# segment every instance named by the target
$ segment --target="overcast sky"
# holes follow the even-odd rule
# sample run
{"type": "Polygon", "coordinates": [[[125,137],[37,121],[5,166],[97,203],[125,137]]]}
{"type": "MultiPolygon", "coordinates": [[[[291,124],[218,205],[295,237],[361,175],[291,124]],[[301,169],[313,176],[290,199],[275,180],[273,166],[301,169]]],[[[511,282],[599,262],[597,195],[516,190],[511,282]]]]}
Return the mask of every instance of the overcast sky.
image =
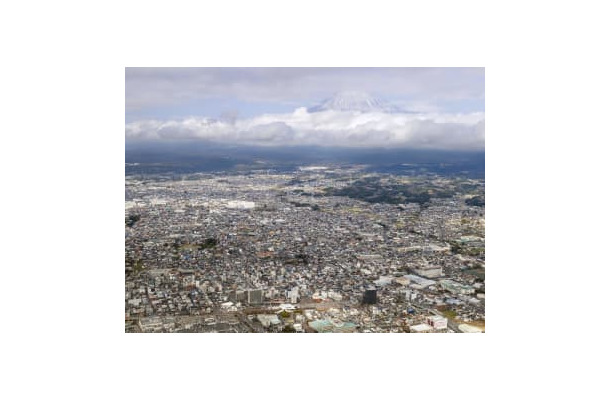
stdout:
{"type": "Polygon", "coordinates": [[[337,146],[399,146],[417,148],[484,149],[484,68],[126,68],[126,139],[155,140],[193,138],[223,142],[264,145],[294,145],[305,144],[337,146]],[[356,91],[380,100],[405,112],[355,112],[331,110],[310,113],[310,108],[344,91],[356,91]]]}

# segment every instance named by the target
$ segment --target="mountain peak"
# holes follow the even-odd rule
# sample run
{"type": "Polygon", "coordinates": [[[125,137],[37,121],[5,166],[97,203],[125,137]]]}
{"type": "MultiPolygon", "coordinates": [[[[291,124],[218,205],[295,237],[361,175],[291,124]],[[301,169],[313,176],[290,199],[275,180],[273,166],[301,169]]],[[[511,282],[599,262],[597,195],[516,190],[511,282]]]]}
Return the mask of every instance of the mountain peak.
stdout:
{"type": "Polygon", "coordinates": [[[401,111],[396,107],[388,104],[382,100],[372,97],[368,93],[359,91],[343,91],[337,93],[332,97],[315,106],[307,110],[310,112],[316,112],[332,110],[335,111],[347,111],[370,112],[396,112],[401,111]]]}

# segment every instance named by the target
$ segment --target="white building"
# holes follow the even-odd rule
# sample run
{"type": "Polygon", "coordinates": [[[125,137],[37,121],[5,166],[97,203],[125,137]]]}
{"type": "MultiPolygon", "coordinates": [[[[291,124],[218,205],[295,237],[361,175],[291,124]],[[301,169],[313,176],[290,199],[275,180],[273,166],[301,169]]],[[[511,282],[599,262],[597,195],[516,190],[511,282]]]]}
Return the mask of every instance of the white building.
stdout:
{"type": "Polygon", "coordinates": [[[299,300],[299,289],[298,287],[294,287],[292,290],[288,291],[286,296],[289,300],[290,302],[294,304],[298,302],[299,300]]]}
{"type": "Polygon", "coordinates": [[[421,289],[431,285],[433,285],[437,282],[420,277],[419,276],[410,274],[411,275],[405,275],[405,277],[409,279],[411,283],[409,284],[413,287],[417,289],[421,289]]]}
{"type": "Polygon", "coordinates": [[[435,315],[434,315],[427,318],[426,321],[430,326],[437,330],[447,329],[447,325],[448,319],[441,316],[435,315]]]}
{"type": "Polygon", "coordinates": [[[144,332],[160,332],[163,328],[163,320],[159,317],[149,317],[147,318],[140,318],[138,322],[140,329],[144,332]]]}
{"type": "Polygon", "coordinates": [[[414,269],[414,272],[418,275],[422,276],[426,278],[434,278],[438,277],[443,276],[442,267],[433,265],[424,265],[418,267],[414,269]]]}
{"type": "Polygon", "coordinates": [[[278,325],[281,323],[277,315],[273,314],[261,314],[257,315],[257,317],[258,321],[264,326],[262,327],[268,327],[271,325],[278,325]]]}
{"type": "Polygon", "coordinates": [[[343,298],[343,297],[340,293],[333,291],[329,291],[327,296],[333,300],[337,301],[341,301],[343,298]]]}
{"type": "Polygon", "coordinates": [[[227,207],[233,209],[254,209],[255,207],[255,203],[250,201],[242,201],[232,200],[227,202],[227,207]]]}

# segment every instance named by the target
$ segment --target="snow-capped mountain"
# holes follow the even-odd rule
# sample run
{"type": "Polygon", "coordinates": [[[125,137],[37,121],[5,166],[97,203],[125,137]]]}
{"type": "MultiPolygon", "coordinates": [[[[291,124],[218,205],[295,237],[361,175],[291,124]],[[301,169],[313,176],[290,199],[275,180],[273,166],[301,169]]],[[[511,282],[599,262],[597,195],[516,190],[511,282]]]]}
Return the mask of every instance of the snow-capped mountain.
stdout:
{"type": "Polygon", "coordinates": [[[394,113],[399,112],[406,112],[399,107],[389,104],[382,100],[375,98],[364,92],[354,91],[344,91],[336,94],[331,98],[324,101],[320,104],[308,109],[308,112],[318,112],[331,110],[336,111],[374,112],[394,113]]]}

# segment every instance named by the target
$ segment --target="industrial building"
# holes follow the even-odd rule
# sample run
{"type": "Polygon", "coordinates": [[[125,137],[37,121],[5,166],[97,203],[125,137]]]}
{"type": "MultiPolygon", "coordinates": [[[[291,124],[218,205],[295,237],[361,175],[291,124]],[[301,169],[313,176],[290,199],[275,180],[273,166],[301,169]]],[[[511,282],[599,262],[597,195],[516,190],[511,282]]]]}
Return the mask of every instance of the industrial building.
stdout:
{"type": "Polygon", "coordinates": [[[442,267],[428,264],[426,265],[418,266],[417,268],[413,268],[413,272],[418,275],[427,278],[435,278],[443,276],[443,274],[442,267]]]}
{"type": "Polygon", "coordinates": [[[271,326],[278,326],[281,322],[276,314],[260,314],[258,315],[257,316],[257,320],[261,323],[263,327],[267,328],[271,326]]]}
{"type": "Polygon", "coordinates": [[[442,288],[449,291],[454,294],[471,294],[475,293],[475,289],[470,286],[461,284],[451,280],[440,280],[439,282],[442,288]]]}

